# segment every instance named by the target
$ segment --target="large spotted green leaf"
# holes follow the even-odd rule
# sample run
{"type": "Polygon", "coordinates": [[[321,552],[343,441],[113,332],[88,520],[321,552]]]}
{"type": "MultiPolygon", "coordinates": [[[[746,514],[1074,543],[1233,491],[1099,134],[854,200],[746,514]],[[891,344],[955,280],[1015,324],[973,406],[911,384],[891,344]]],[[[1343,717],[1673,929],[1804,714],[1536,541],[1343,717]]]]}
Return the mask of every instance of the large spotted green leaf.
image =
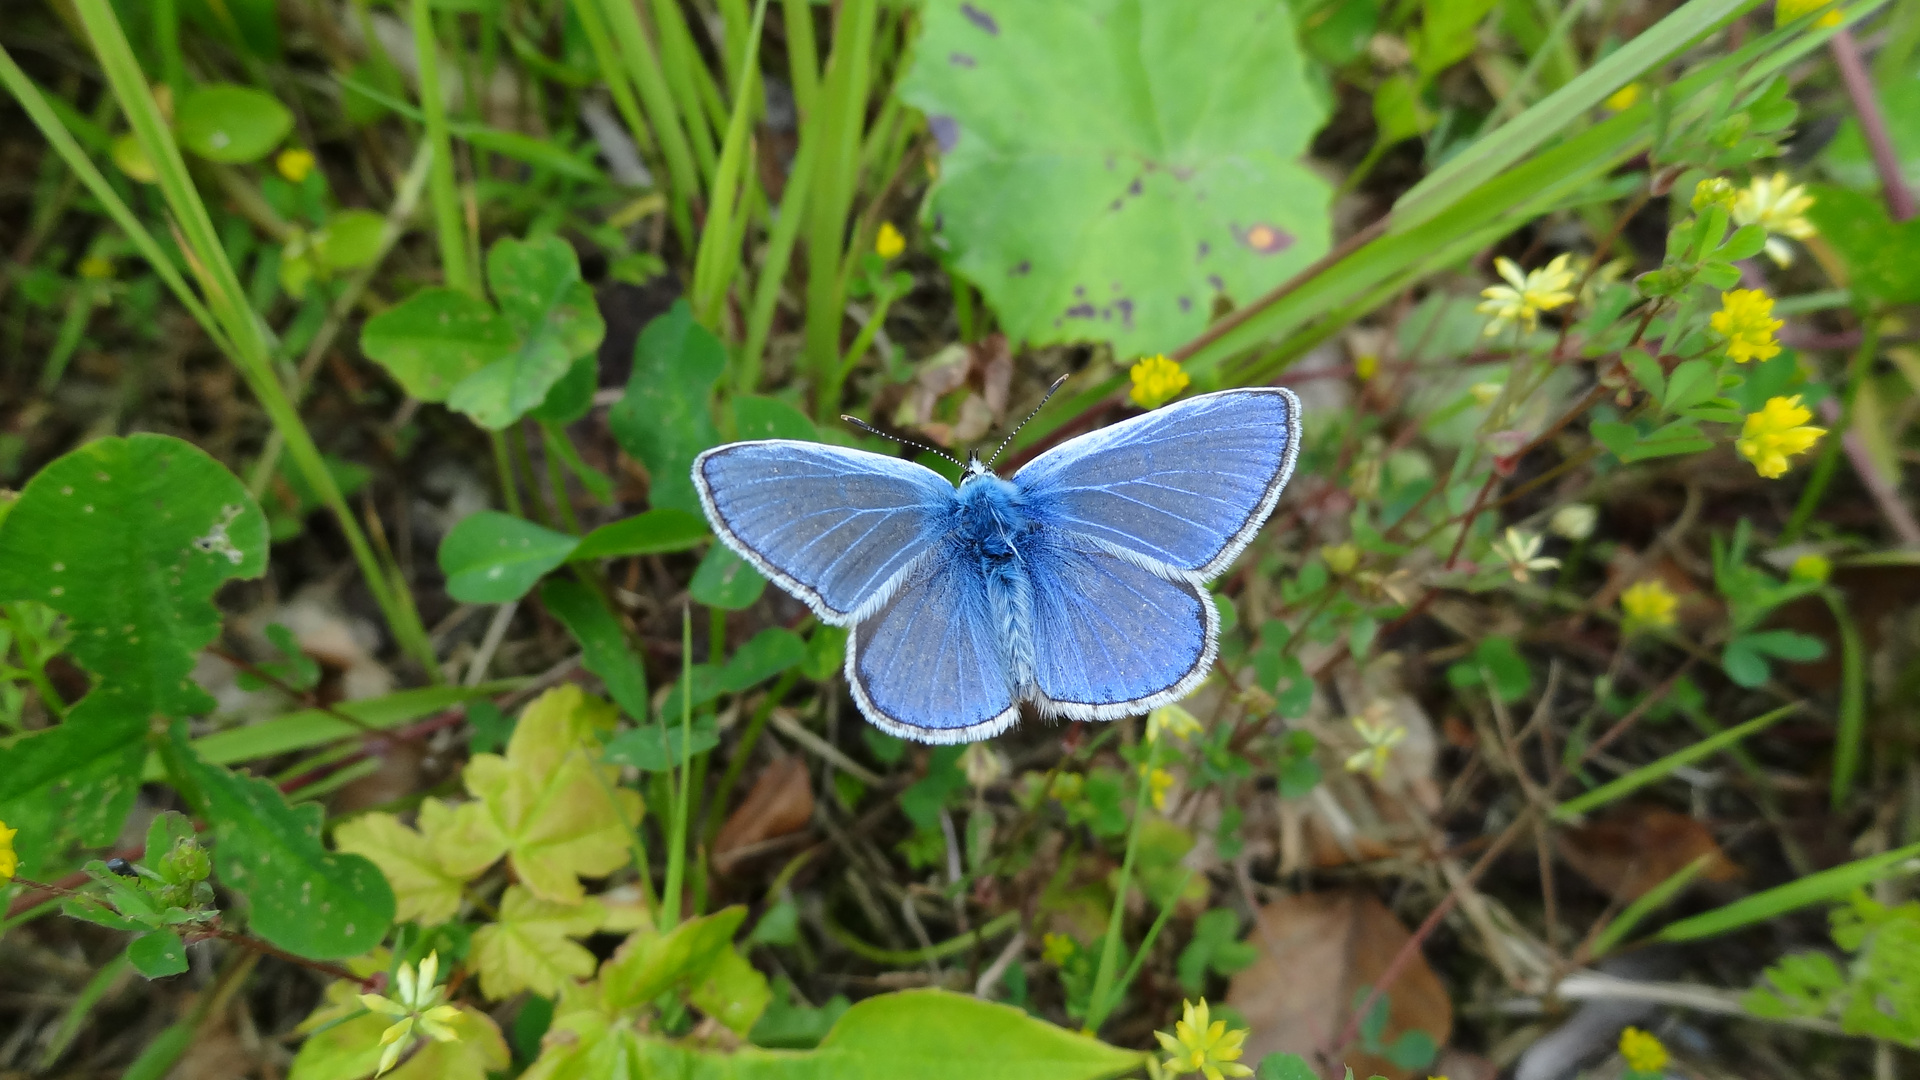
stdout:
{"type": "Polygon", "coordinates": [[[92,686],[60,725],[0,745],[0,819],[19,831],[16,842],[27,874],[60,863],[74,847],[103,845],[118,833],[138,787],[147,734],[154,719],[184,717],[210,710],[215,702],[190,679],[197,655],[217,634],[221,619],[210,598],[225,580],[262,574],[267,548],[265,517],[242,483],[210,456],[181,440],[153,433],[92,442],[50,463],[28,483],[0,529],[0,601],[31,600],[50,606],[69,619],[72,657],[90,674],[92,686]]]}
{"type": "Polygon", "coordinates": [[[1287,5],[1279,0],[929,0],[913,67],[899,90],[903,100],[922,109],[942,149],[931,220],[957,266],[991,301],[1010,337],[1033,344],[1078,340],[1109,340],[1122,358],[1172,349],[1205,329],[1217,296],[1243,305],[1321,256],[1328,247],[1330,188],[1299,161],[1326,112],[1309,88],[1287,5]]]}

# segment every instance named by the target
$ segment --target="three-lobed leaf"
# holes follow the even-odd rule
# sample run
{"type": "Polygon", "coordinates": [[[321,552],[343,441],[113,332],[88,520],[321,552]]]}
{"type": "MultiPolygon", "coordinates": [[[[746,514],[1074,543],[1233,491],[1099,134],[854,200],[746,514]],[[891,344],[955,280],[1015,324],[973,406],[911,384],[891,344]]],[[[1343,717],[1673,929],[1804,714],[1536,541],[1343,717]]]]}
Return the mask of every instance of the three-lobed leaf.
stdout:
{"type": "Polygon", "coordinates": [[[449,922],[458,912],[467,875],[449,870],[436,851],[436,841],[455,824],[452,805],[431,797],[421,803],[418,831],[408,827],[392,814],[374,811],[349,819],[336,827],[333,834],[338,851],[361,855],[374,863],[389,883],[396,898],[396,919],[430,926],[449,922]]]}
{"type": "Polygon", "coordinates": [[[470,416],[480,426],[494,430],[502,429],[544,403],[550,390],[567,375],[575,360],[596,350],[606,330],[590,289],[580,278],[577,256],[567,242],[553,235],[525,240],[505,238],[495,243],[487,256],[488,281],[500,311],[518,342],[507,354],[462,379],[447,396],[447,406],[470,416]]]}
{"type": "Polygon", "coordinates": [[[597,957],[575,941],[600,929],[606,912],[599,902],[590,898],[572,905],[541,899],[522,886],[510,885],[500,899],[498,917],[473,932],[472,961],[478,971],[484,995],[498,1001],[526,990],[550,998],[571,981],[592,976],[597,965],[597,957]]]}
{"type": "Polygon", "coordinates": [[[465,603],[505,603],[520,599],[548,572],[568,560],[580,539],[498,511],[479,511],[459,521],[443,540],[437,558],[447,580],[448,595],[465,603]]]}
{"type": "Polygon", "coordinates": [[[650,505],[699,515],[701,508],[690,475],[693,458],[721,440],[710,413],[709,401],[714,384],[727,369],[726,351],[717,337],[694,321],[690,305],[684,299],[648,323],[635,342],[633,370],[623,397],[608,411],[608,426],[621,447],[647,467],[650,479],[650,505]]]}

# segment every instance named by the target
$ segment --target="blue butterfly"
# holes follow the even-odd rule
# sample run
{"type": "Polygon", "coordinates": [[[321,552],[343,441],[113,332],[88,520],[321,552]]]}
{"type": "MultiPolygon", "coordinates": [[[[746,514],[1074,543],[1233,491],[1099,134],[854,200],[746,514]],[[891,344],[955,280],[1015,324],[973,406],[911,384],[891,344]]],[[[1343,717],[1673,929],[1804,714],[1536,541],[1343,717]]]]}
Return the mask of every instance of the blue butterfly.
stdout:
{"type": "Polygon", "coordinates": [[[1285,388],[1256,388],[1200,395],[1073,439],[1034,459],[1006,480],[973,455],[958,486],[914,461],[792,439],[739,442],[707,450],[695,460],[692,479],[719,539],[829,624],[851,627],[844,668],[856,702],[871,723],[896,736],[931,743],[973,742],[1009,729],[1027,701],[1044,717],[1112,721],[1180,699],[1206,679],[1218,649],[1219,615],[1204,585],[1225,571],[1269,517],[1294,467],[1299,441],[1300,402],[1285,388]]]}

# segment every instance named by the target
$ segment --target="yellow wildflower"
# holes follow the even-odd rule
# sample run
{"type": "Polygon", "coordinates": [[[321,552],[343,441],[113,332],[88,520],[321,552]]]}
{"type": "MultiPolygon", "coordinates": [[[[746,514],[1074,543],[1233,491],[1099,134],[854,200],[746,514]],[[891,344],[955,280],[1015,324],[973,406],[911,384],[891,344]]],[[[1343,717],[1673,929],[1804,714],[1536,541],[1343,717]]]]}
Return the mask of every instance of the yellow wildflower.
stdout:
{"type": "Polygon", "coordinates": [[[1791,565],[1789,571],[1790,576],[1797,580],[1824,583],[1829,579],[1832,569],[1831,561],[1818,553],[1808,553],[1798,556],[1791,565]]]}
{"type": "Polygon", "coordinates": [[[314,154],[307,150],[299,148],[290,148],[280,152],[275,158],[275,166],[280,175],[291,183],[299,184],[303,182],[315,167],[316,161],[314,154]]]}
{"type": "MultiPolygon", "coordinates": [[[[1812,12],[1830,4],[1833,0],[1777,0],[1775,8],[1775,22],[1777,26],[1794,21],[1812,12]]],[[[1839,25],[1843,19],[1839,10],[1836,8],[1829,11],[1814,23],[1815,27],[1825,28],[1839,25]]]]}
{"type": "Polygon", "coordinates": [[[1721,177],[1711,177],[1698,182],[1691,200],[1691,207],[1696,213],[1700,213],[1713,206],[1718,206],[1731,212],[1737,199],[1737,193],[1731,182],[1721,177]]]}
{"type": "Polygon", "coordinates": [[[1814,203],[1813,197],[1806,194],[1804,185],[1791,185],[1785,172],[1777,172],[1771,177],[1755,176],[1748,186],[1738,191],[1732,213],[1733,222],[1741,226],[1758,224],[1770,234],[1765,247],[1766,254],[1780,267],[1789,266],[1793,260],[1793,249],[1780,236],[1802,241],[1816,235],[1817,231],[1804,214],[1814,203]]]}
{"type": "Polygon", "coordinates": [[[1781,351],[1774,334],[1784,325],[1782,321],[1772,318],[1773,299],[1761,290],[1744,289],[1723,293],[1721,310],[1712,314],[1709,321],[1713,331],[1727,338],[1727,356],[1737,363],[1769,359],[1781,351]]]}
{"type": "Polygon", "coordinates": [[[1532,572],[1559,568],[1560,559],[1538,555],[1544,543],[1544,537],[1508,527],[1502,540],[1493,544],[1494,552],[1507,562],[1510,574],[1516,582],[1525,583],[1530,580],[1532,572]]]}
{"type": "Polygon", "coordinates": [[[1072,958],[1078,948],[1075,941],[1065,934],[1049,932],[1043,936],[1042,958],[1045,962],[1055,967],[1063,966],[1072,958]]]}
{"type": "Polygon", "coordinates": [[[114,276],[114,263],[109,259],[100,255],[88,255],[81,260],[77,268],[79,274],[83,279],[96,281],[109,280],[114,276]]]}
{"type": "Polygon", "coordinates": [[[1360,551],[1351,541],[1339,544],[1322,546],[1320,550],[1321,557],[1328,567],[1335,575],[1344,576],[1351,573],[1357,566],[1360,559],[1360,551]]]}
{"type": "Polygon", "coordinates": [[[884,222],[880,225],[875,242],[875,252],[883,259],[892,259],[900,255],[905,250],[905,239],[899,230],[890,222],[884,222]]]}
{"type": "Polygon", "coordinates": [[[1567,290],[1574,280],[1575,274],[1568,266],[1570,254],[1562,254],[1548,263],[1546,267],[1523,274],[1517,264],[1504,257],[1496,259],[1496,269],[1508,284],[1483,289],[1484,301],[1475,308],[1477,312],[1493,316],[1484,332],[1486,336],[1495,335],[1509,323],[1519,323],[1530,331],[1538,325],[1538,312],[1555,309],[1572,301],[1575,296],[1567,290]]]}
{"type": "Polygon", "coordinates": [[[1365,715],[1350,718],[1350,723],[1365,745],[1345,759],[1344,766],[1350,773],[1366,772],[1377,781],[1383,777],[1394,747],[1407,737],[1408,731],[1403,725],[1393,722],[1390,711],[1391,706],[1383,702],[1377,702],[1367,708],[1365,715]]]}
{"type": "Polygon", "coordinates": [[[1660,1040],[1654,1035],[1636,1027],[1629,1027],[1622,1031],[1618,1045],[1619,1051],[1629,1068],[1636,1072],[1648,1073],[1661,1071],[1669,1062],[1669,1054],[1660,1040]]]}
{"type": "Polygon", "coordinates": [[[360,994],[359,1001],[369,1010],[398,1019],[381,1036],[380,1043],[386,1048],[381,1056],[376,1076],[387,1072],[414,1042],[415,1032],[439,1042],[457,1041],[460,1035],[447,1024],[459,1017],[459,1010],[455,1006],[441,1003],[446,988],[437,985],[437,950],[420,962],[417,970],[410,964],[402,964],[396,975],[395,989],[398,1000],[375,994],[360,994]]]}
{"type": "Polygon", "coordinates": [[[7,828],[4,822],[0,822],[0,882],[10,881],[17,870],[19,861],[12,842],[18,830],[7,828]]]}
{"type": "Polygon", "coordinates": [[[1355,376],[1359,381],[1366,382],[1374,378],[1378,371],[1380,359],[1378,355],[1368,351],[1356,357],[1354,367],[1355,376]]]}
{"type": "Polygon", "coordinates": [[[1141,358],[1130,370],[1132,386],[1129,396],[1134,403],[1142,408],[1151,409],[1172,400],[1190,385],[1190,378],[1177,364],[1162,355],[1141,358]]]}
{"type": "Polygon", "coordinates": [[[1199,1071],[1208,1080],[1252,1075],[1254,1070],[1236,1061],[1243,1053],[1242,1044],[1248,1032],[1244,1029],[1227,1030],[1225,1021],[1210,1021],[1209,1008],[1204,998],[1197,1005],[1183,1001],[1183,1018],[1176,1023],[1174,1035],[1156,1031],[1155,1035],[1163,1049],[1173,1055],[1164,1061],[1162,1067],[1176,1075],[1199,1071]]]}
{"type": "Polygon", "coordinates": [[[1666,629],[1675,625],[1678,599],[1664,584],[1656,580],[1643,580],[1630,586],[1620,595],[1620,604],[1624,615],[1623,628],[1628,634],[1645,629],[1666,629]]]}
{"type": "Polygon", "coordinates": [[[1789,398],[1777,396],[1769,399],[1760,411],[1748,414],[1736,446],[1739,453],[1753,463],[1760,476],[1777,479],[1789,469],[1788,457],[1810,450],[1827,429],[1807,425],[1813,414],[1801,404],[1801,396],[1795,395],[1789,398]]]}
{"type": "Polygon", "coordinates": [[[1149,713],[1146,731],[1147,742],[1155,742],[1164,734],[1173,736],[1183,743],[1202,730],[1200,722],[1188,711],[1175,703],[1156,708],[1149,713]]]}
{"type": "Polygon", "coordinates": [[[1175,783],[1175,778],[1171,772],[1165,768],[1155,767],[1150,770],[1144,764],[1139,770],[1143,780],[1147,785],[1151,804],[1156,810],[1164,809],[1168,793],[1175,783]]]}
{"type": "Polygon", "coordinates": [[[1613,112],[1624,111],[1637,103],[1643,94],[1644,88],[1640,82],[1631,82],[1621,87],[1603,101],[1604,107],[1613,112]]]}

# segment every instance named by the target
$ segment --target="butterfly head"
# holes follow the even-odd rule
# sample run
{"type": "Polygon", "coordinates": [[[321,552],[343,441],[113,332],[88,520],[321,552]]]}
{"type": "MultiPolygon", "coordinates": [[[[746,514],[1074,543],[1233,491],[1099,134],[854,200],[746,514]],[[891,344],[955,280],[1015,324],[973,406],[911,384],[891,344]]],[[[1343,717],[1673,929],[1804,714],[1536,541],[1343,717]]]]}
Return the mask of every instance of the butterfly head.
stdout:
{"type": "Polygon", "coordinates": [[[996,475],[988,462],[982,461],[977,450],[969,452],[968,459],[964,466],[961,482],[963,485],[969,481],[982,476],[992,476],[996,475]]]}

